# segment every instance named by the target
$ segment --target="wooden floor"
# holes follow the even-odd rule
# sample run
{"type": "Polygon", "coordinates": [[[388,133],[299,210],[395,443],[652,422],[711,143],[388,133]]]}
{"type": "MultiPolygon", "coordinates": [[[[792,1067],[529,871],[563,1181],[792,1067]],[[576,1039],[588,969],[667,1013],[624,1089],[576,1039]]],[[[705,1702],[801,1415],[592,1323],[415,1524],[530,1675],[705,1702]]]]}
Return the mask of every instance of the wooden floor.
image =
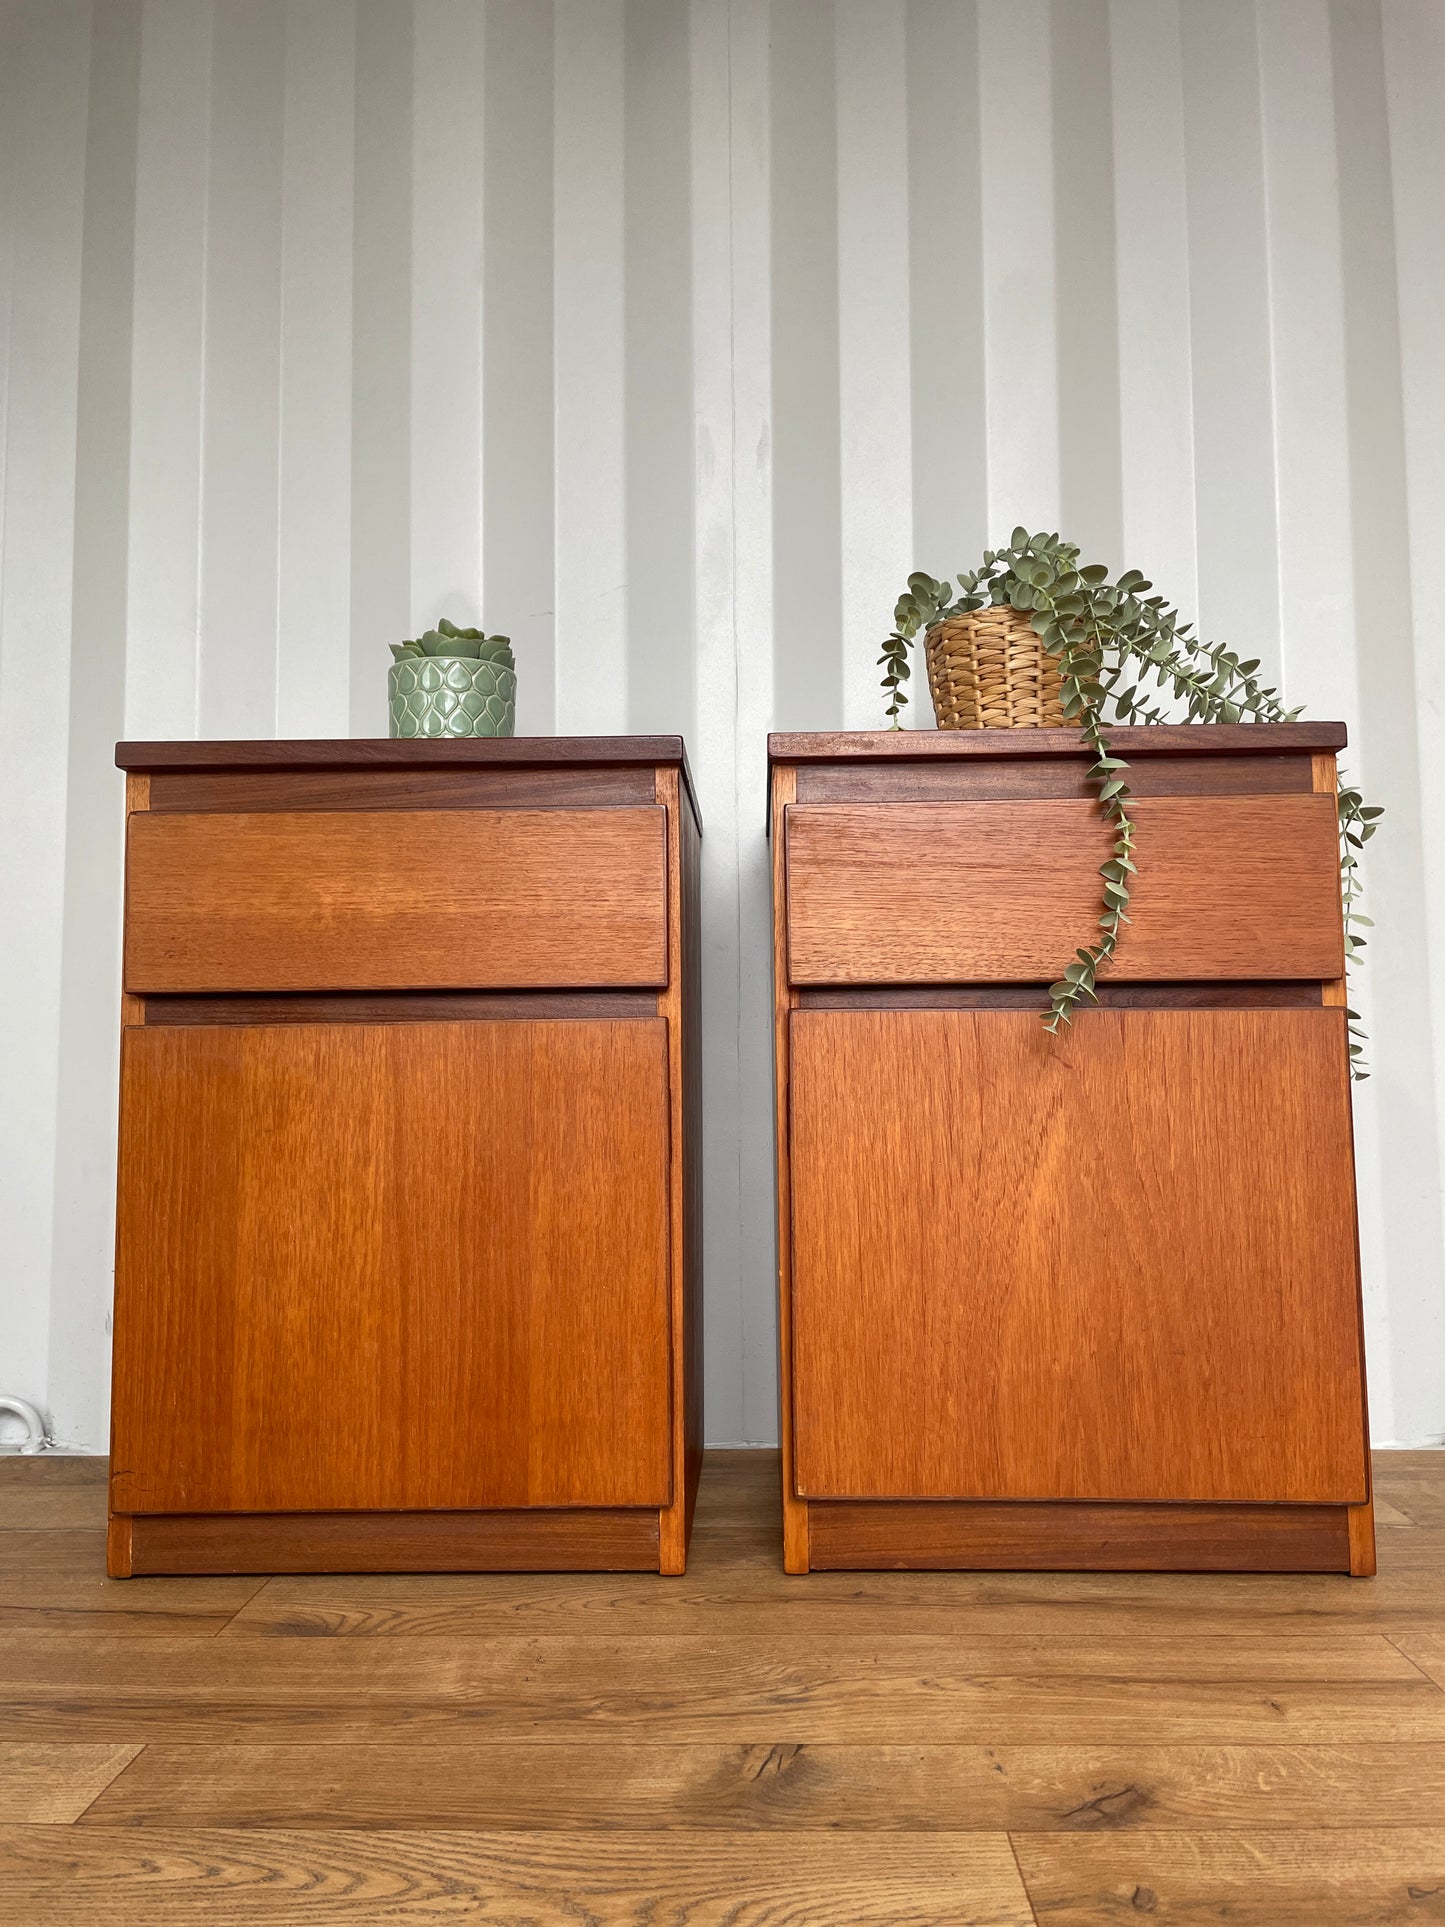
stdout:
{"type": "Polygon", "coordinates": [[[1445,1922],[1445,1452],[1379,1455],[1379,1578],[781,1573],[775,1454],[710,1454],[687,1575],[105,1580],[103,1461],[0,1459],[0,1917],[18,1927],[275,1927],[279,1923],[544,1923],[759,1927],[1215,1921],[1273,1927],[1445,1922]]]}

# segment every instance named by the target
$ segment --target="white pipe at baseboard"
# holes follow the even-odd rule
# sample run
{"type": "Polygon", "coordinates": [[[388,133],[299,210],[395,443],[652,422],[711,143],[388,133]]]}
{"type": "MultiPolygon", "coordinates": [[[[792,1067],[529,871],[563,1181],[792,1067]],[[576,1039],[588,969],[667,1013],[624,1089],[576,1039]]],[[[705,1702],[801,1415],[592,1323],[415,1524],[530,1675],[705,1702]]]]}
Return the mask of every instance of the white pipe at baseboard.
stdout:
{"type": "Polygon", "coordinates": [[[39,1454],[45,1450],[49,1442],[45,1423],[39,1411],[25,1400],[9,1395],[0,1395],[0,1415],[8,1415],[19,1418],[27,1429],[27,1436],[17,1449],[26,1455],[39,1454]]]}

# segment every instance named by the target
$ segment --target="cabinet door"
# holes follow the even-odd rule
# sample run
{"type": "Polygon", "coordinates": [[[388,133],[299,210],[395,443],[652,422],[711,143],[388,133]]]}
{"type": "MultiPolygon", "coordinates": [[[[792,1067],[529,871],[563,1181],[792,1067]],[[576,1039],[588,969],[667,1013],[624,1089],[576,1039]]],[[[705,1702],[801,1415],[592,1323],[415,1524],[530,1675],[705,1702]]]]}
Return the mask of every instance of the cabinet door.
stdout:
{"type": "Polygon", "coordinates": [[[670,1496],[666,1024],[646,1019],[130,1028],[123,1044],[112,1503],[121,1511],[245,1511],[667,1504],[670,1496]]]}
{"type": "Polygon", "coordinates": [[[803,1497],[1358,1502],[1366,1496],[1351,1138],[1342,1010],[1087,1011],[1054,1043],[1031,1011],[799,1011],[790,1020],[796,1484],[803,1497]]]}

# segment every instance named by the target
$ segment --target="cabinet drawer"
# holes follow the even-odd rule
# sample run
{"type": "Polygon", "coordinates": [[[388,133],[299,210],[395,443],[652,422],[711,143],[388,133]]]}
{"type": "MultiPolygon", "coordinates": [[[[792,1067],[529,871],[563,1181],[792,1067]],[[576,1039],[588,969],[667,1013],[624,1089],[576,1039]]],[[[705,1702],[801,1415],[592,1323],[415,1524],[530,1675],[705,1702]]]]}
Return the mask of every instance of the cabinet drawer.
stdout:
{"type": "Polygon", "coordinates": [[[131,992],[657,986],[666,983],[666,812],[659,806],[612,809],[207,813],[134,813],[129,820],[125,979],[131,992]]]}
{"type": "MultiPolygon", "coordinates": [[[[1097,932],[1100,863],[1111,853],[1111,836],[1092,801],[1052,800],[793,806],[786,809],[787,929],[790,979],[796,983],[1048,982],[1097,932]]],[[[1334,802],[1325,794],[1135,798],[1137,881],[1112,977],[1119,981],[1210,979],[1335,979],[1344,972],[1334,802]]]]}

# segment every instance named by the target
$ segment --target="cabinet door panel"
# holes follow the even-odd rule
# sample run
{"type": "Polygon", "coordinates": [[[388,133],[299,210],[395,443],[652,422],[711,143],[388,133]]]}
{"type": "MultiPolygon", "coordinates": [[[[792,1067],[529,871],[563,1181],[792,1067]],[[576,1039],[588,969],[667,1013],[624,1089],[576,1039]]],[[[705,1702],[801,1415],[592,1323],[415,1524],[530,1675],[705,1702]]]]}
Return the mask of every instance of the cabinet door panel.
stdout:
{"type": "Polygon", "coordinates": [[[803,1497],[1358,1502],[1366,1496],[1350,1117],[1342,1010],[1088,1011],[1055,1043],[1031,1011],[802,1011],[791,1016],[794,1386],[797,1486],[803,1497]]]}
{"type": "Polygon", "coordinates": [[[670,1499],[666,1059],[661,1019],[127,1029],[123,1049],[112,1503],[121,1512],[664,1504],[670,1499]]]}

